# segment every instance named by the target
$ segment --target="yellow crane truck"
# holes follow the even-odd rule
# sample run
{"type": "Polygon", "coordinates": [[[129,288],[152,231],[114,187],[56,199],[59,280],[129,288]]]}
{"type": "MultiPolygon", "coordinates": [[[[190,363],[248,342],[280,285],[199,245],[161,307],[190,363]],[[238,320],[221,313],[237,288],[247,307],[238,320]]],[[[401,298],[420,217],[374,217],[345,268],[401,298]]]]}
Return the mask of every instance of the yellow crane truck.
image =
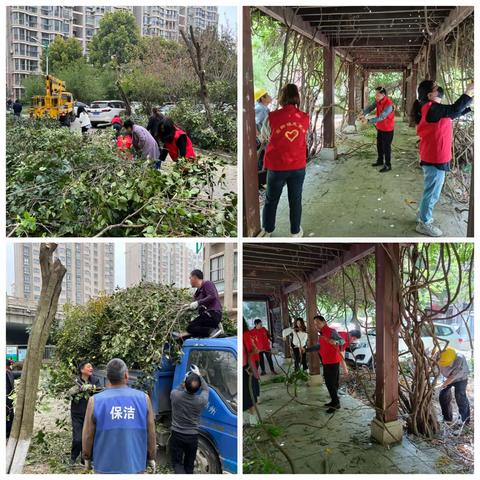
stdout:
{"type": "Polygon", "coordinates": [[[46,117],[58,120],[65,125],[69,126],[75,117],[73,95],[65,90],[65,82],[47,74],[45,81],[45,95],[32,96],[32,105],[29,110],[30,116],[36,118],[46,117]]]}

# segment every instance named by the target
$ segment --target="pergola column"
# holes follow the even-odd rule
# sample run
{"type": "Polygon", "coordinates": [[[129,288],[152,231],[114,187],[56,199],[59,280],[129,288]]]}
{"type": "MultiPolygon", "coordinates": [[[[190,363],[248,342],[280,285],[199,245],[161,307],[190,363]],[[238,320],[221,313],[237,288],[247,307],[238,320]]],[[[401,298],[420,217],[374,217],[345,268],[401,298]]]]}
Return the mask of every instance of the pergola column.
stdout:
{"type": "Polygon", "coordinates": [[[376,416],[371,425],[371,432],[373,439],[383,445],[387,445],[400,442],[403,436],[402,424],[398,419],[398,340],[400,320],[400,312],[399,303],[400,293],[398,280],[399,260],[399,243],[395,244],[377,244],[375,248],[376,276],[376,391],[375,396],[376,416]]]}
{"type": "Polygon", "coordinates": [[[436,81],[437,73],[437,50],[435,44],[430,44],[427,49],[426,68],[426,77],[431,80],[436,81]]]}
{"type": "MultiPolygon", "coordinates": [[[[317,344],[319,340],[317,331],[314,324],[313,317],[317,314],[316,293],[316,283],[308,282],[303,285],[306,308],[306,316],[308,328],[309,345],[317,344]]],[[[311,377],[312,383],[317,383],[321,382],[320,373],[320,364],[318,352],[310,352],[308,361],[309,371],[311,377]]]]}
{"type": "Polygon", "coordinates": [[[401,93],[402,97],[402,103],[401,105],[403,118],[406,119],[408,115],[407,102],[407,76],[405,68],[402,73],[402,89],[401,93]]]}
{"type": "Polygon", "coordinates": [[[369,92],[368,89],[369,73],[368,71],[364,71],[363,76],[363,89],[362,108],[365,109],[368,105],[369,92]]]}
{"type": "Polygon", "coordinates": [[[244,219],[244,236],[256,236],[260,230],[260,216],[259,193],[256,140],[256,133],[254,103],[253,66],[251,35],[251,19],[249,7],[243,7],[243,123],[243,197],[244,219]]]}
{"type": "MultiPolygon", "coordinates": [[[[410,93],[409,98],[410,96],[410,103],[406,105],[408,110],[411,108],[413,103],[416,98],[417,92],[416,93],[417,87],[417,82],[418,66],[415,62],[412,65],[410,80],[410,93]]],[[[415,123],[413,119],[410,119],[409,124],[410,127],[415,127],[415,123]]]]}
{"type": "Polygon", "coordinates": [[[355,112],[356,108],[355,101],[355,64],[352,62],[348,64],[348,125],[354,126],[356,117],[355,112]]]}
{"type": "Polygon", "coordinates": [[[320,154],[322,158],[332,159],[336,159],[335,134],[335,109],[334,105],[335,101],[335,80],[334,75],[335,53],[335,48],[331,45],[323,48],[324,79],[323,86],[323,147],[320,154]]]}
{"type": "MultiPolygon", "coordinates": [[[[281,303],[281,307],[282,327],[284,329],[290,327],[290,321],[288,305],[288,294],[282,291],[280,294],[281,303]]],[[[291,352],[289,347],[288,342],[284,342],[284,353],[286,358],[291,358],[291,352]]]]}

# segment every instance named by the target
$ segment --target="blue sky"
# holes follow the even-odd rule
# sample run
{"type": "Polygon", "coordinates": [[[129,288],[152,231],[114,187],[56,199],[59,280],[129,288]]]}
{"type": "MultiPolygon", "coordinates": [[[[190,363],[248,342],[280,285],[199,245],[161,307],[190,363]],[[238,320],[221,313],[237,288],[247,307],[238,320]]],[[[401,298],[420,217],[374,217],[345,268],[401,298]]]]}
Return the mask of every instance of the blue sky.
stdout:
{"type": "Polygon", "coordinates": [[[219,6],[218,10],[219,12],[219,21],[220,25],[224,26],[228,26],[229,29],[236,37],[237,33],[237,7],[231,6],[219,6]]]}

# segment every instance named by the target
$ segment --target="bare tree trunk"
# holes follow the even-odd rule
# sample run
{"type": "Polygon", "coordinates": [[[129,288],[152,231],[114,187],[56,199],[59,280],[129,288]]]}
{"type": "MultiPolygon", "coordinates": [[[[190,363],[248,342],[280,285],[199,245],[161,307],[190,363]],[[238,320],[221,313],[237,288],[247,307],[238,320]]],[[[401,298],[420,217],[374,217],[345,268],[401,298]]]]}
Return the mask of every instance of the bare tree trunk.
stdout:
{"type": "Polygon", "coordinates": [[[209,101],[208,89],[206,84],[205,71],[203,67],[201,46],[196,39],[191,25],[189,30],[190,34],[190,39],[188,39],[183,29],[180,29],[180,33],[186,45],[195,71],[199,79],[200,85],[200,96],[206,112],[207,122],[212,129],[213,127],[213,119],[209,101]]]}
{"type": "Polygon", "coordinates": [[[27,353],[24,363],[20,382],[17,392],[16,408],[14,421],[11,434],[7,445],[6,460],[6,467],[7,473],[22,473],[23,468],[30,444],[33,430],[35,409],[40,372],[45,347],[50,331],[51,326],[57,311],[58,301],[61,291],[61,285],[66,269],[59,259],[53,260],[53,254],[57,247],[57,243],[41,244],[40,253],[40,262],[42,277],[42,286],[40,300],[38,304],[36,315],[29,338],[27,353]]]}
{"type": "Polygon", "coordinates": [[[123,101],[124,101],[126,107],[125,110],[125,114],[129,117],[130,117],[132,113],[130,104],[126,95],[121,85],[119,80],[117,80],[116,83],[116,85],[118,89],[123,101]]]}

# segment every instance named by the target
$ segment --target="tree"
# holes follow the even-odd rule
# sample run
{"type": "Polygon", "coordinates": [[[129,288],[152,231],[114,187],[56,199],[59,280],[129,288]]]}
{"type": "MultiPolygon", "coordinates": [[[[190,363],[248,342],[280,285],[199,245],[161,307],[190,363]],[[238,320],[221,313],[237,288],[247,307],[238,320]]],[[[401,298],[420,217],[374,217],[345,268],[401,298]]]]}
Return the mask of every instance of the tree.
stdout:
{"type": "MultiPolygon", "coordinates": [[[[58,34],[48,47],[49,73],[56,75],[58,70],[62,69],[84,58],[81,44],[79,40],[73,37],[70,37],[66,39],[59,35],[58,34]]],[[[45,49],[43,49],[41,59],[41,67],[43,72],[46,73],[46,55],[45,49]]]]}
{"type": "Polygon", "coordinates": [[[91,63],[102,66],[109,64],[116,65],[122,65],[126,63],[136,56],[140,40],[140,33],[134,15],[128,12],[123,11],[107,12],[101,19],[99,29],[90,42],[89,51],[89,58],[91,63]]]}
{"type": "Polygon", "coordinates": [[[49,336],[51,327],[57,311],[58,301],[61,291],[61,285],[66,269],[58,258],[54,260],[53,255],[57,247],[53,242],[48,244],[41,244],[40,251],[40,262],[42,281],[40,300],[38,304],[36,315],[29,338],[26,358],[23,365],[21,380],[17,391],[16,410],[11,435],[8,442],[6,456],[8,473],[22,473],[23,467],[30,445],[33,429],[35,409],[40,372],[45,346],[49,336]]]}
{"type": "Polygon", "coordinates": [[[45,95],[45,81],[42,75],[32,75],[26,77],[23,81],[22,85],[24,89],[24,101],[30,103],[33,96],[41,95],[45,95]]]}

